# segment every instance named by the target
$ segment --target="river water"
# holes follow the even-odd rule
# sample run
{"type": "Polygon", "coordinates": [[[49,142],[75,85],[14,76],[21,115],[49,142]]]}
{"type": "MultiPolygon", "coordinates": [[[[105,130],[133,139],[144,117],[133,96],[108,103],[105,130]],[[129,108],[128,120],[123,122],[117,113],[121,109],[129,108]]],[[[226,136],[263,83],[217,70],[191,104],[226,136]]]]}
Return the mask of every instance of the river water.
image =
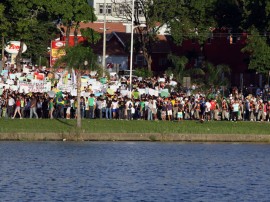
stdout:
{"type": "Polygon", "coordinates": [[[265,144],[210,144],[133,142],[0,142],[0,201],[7,201],[163,201],[270,201],[270,145],[265,144]]]}

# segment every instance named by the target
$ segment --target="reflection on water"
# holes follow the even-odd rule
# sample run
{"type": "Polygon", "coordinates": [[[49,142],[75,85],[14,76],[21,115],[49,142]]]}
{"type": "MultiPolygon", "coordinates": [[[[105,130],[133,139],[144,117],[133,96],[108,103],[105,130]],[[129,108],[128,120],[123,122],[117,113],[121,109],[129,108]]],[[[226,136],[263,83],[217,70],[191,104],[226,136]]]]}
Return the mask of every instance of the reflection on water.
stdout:
{"type": "Polygon", "coordinates": [[[177,143],[103,142],[0,142],[0,169],[1,173],[0,184],[0,195],[1,201],[182,201],[265,201],[269,200],[270,180],[270,160],[269,156],[270,150],[270,145],[254,144],[199,144],[177,143]]]}

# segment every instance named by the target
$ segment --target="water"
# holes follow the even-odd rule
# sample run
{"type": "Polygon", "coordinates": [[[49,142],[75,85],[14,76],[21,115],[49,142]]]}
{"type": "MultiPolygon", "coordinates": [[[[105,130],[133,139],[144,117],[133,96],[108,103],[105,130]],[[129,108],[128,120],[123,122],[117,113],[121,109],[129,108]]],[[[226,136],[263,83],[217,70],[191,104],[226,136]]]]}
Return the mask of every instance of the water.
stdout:
{"type": "Polygon", "coordinates": [[[0,142],[0,201],[269,201],[270,183],[270,160],[269,156],[270,150],[270,145],[256,144],[205,144],[171,143],[123,142],[0,142]]]}

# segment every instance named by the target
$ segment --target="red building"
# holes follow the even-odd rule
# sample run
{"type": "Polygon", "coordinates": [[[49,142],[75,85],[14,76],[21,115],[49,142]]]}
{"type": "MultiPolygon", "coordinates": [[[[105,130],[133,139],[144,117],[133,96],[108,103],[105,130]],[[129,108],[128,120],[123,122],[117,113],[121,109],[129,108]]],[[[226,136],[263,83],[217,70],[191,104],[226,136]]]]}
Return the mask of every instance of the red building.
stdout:
{"type": "MultiPolygon", "coordinates": [[[[247,36],[246,33],[235,35],[231,35],[223,31],[224,32],[213,33],[212,37],[210,38],[202,45],[190,40],[183,41],[182,45],[178,46],[174,44],[171,37],[167,35],[159,35],[157,41],[153,44],[152,51],[152,70],[157,73],[164,72],[168,67],[168,63],[167,56],[172,53],[179,56],[184,55],[188,57],[190,62],[189,65],[197,65],[204,61],[212,62],[215,65],[223,64],[228,65],[231,69],[231,84],[239,86],[242,84],[245,86],[250,84],[259,85],[259,75],[252,71],[248,70],[248,65],[249,57],[247,53],[243,53],[242,50],[244,48],[247,36]]],[[[129,51],[131,34],[126,32],[126,27],[121,23],[107,23],[106,48],[106,63],[115,67],[116,66],[121,69],[129,69],[129,58],[130,54],[129,51]]],[[[101,39],[93,48],[95,53],[101,57],[103,49],[103,39],[102,35],[103,29],[103,23],[88,23],[86,24],[82,23],[80,28],[84,28],[89,27],[101,33],[101,39]]],[[[134,53],[134,68],[139,67],[146,66],[145,62],[141,53],[134,53]]],[[[74,45],[74,36],[71,34],[69,41],[69,45],[74,45]]],[[[79,33],[78,38],[80,43],[84,41],[84,40],[79,33]]]]}

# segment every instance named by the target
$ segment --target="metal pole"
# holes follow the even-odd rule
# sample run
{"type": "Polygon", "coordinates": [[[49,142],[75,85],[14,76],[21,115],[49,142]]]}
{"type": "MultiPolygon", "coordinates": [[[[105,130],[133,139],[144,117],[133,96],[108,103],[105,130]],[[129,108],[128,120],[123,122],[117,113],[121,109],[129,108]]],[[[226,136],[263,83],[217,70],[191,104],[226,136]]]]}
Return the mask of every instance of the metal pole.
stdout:
{"type": "Polygon", "coordinates": [[[107,8],[106,5],[106,0],[104,0],[103,12],[104,16],[103,34],[103,52],[102,61],[103,71],[103,75],[101,76],[105,77],[106,61],[106,17],[107,13],[106,8],[107,8]]]}
{"type": "Polygon", "coordinates": [[[2,35],[2,65],[0,69],[1,70],[5,69],[5,62],[4,49],[5,45],[4,40],[4,35],[2,35]]]}
{"type": "Polygon", "coordinates": [[[133,61],[133,41],[134,35],[133,30],[134,32],[133,28],[134,30],[134,0],[132,0],[132,12],[131,27],[131,40],[130,55],[130,98],[132,98],[132,77],[133,61]]]}

